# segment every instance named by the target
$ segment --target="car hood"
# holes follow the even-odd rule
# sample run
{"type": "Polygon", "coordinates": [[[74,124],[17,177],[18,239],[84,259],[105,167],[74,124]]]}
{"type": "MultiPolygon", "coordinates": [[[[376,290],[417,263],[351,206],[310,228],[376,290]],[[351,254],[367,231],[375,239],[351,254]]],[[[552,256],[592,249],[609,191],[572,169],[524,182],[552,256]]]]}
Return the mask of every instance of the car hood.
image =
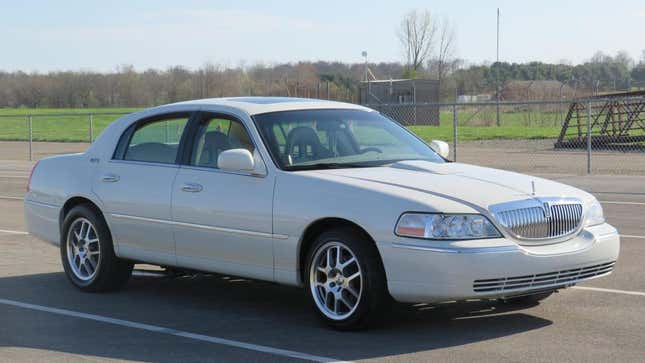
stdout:
{"type": "Polygon", "coordinates": [[[399,193],[408,190],[425,193],[455,201],[474,207],[487,209],[492,205],[510,201],[546,197],[574,197],[586,202],[594,198],[591,195],[581,190],[564,184],[533,176],[495,169],[459,163],[437,163],[426,161],[404,161],[381,167],[336,169],[319,170],[307,172],[308,174],[343,179],[347,178],[372,183],[380,184],[380,188],[389,189],[399,189],[399,193]]]}

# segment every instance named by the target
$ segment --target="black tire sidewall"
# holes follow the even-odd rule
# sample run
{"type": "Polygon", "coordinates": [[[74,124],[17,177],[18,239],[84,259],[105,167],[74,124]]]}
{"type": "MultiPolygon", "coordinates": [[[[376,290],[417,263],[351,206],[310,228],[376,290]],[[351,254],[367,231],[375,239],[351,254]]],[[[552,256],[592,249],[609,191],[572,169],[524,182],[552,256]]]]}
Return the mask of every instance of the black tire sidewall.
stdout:
{"type": "Polygon", "coordinates": [[[319,317],[327,324],[339,330],[354,330],[364,328],[378,321],[382,312],[384,305],[388,300],[385,276],[379,254],[373,243],[360,233],[348,228],[330,230],[320,234],[309,250],[307,256],[306,269],[304,275],[306,289],[313,307],[319,317]],[[329,242],[340,242],[350,249],[357,259],[361,269],[363,281],[362,292],[357,308],[351,315],[344,319],[340,320],[331,319],[321,312],[316,304],[310,284],[310,272],[313,260],[319,250],[329,242]]]}
{"type": "Polygon", "coordinates": [[[80,205],[71,209],[65,217],[61,229],[60,250],[63,267],[68,278],[75,286],[84,291],[95,291],[99,289],[110,276],[105,276],[111,272],[110,266],[118,262],[113,250],[111,234],[103,218],[96,213],[93,209],[85,205],[80,205]],[[69,264],[67,256],[67,240],[70,228],[75,221],[80,218],[85,218],[93,225],[99,239],[100,253],[100,262],[97,268],[98,270],[92,279],[84,281],[76,277],[69,264]]]}

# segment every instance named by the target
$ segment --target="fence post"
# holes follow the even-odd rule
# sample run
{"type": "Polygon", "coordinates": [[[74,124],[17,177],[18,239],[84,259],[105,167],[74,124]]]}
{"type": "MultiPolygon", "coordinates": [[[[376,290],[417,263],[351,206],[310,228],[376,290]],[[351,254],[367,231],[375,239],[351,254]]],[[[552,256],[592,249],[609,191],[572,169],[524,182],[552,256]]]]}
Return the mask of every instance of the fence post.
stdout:
{"type": "Polygon", "coordinates": [[[413,80],[412,86],[413,88],[413,95],[414,113],[414,125],[417,125],[417,112],[416,87],[416,86],[413,80]]]}
{"type": "Polygon", "coordinates": [[[29,144],[28,142],[29,150],[29,161],[32,161],[33,157],[32,149],[33,135],[33,120],[32,115],[28,115],[28,132],[29,144]]]}
{"type": "Polygon", "coordinates": [[[330,82],[328,79],[326,82],[326,88],[327,100],[330,100],[330,82]]]}
{"type": "Polygon", "coordinates": [[[458,119],[457,108],[456,104],[453,104],[453,161],[457,162],[457,148],[458,128],[458,119]]]}
{"type": "Polygon", "coordinates": [[[592,162],[591,157],[592,157],[591,153],[592,149],[591,130],[591,101],[587,101],[587,174],[591,174],[592,172],[592,162]]]}
{"type": "Polygon", "coordinates": [[[90,114],[89,117],[89,139],[90,143],[93,143],[94,134],[93,125],[93,114],[90,114]]]}

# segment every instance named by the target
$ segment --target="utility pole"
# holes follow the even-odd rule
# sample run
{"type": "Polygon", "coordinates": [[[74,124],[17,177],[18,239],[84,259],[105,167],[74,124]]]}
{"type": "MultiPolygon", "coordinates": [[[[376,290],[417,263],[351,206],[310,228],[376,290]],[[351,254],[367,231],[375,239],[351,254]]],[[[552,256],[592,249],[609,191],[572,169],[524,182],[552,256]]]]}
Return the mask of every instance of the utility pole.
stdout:
{"type": "Polygon", "coordinates": [[[500,16],[499,8],[497,8],[497,32],[496,41],[497,45],[496,50],[496,123],[498,127],[501,126],[500,119],[500,114],[499,105],[500,98],[499,75],[499,65],[500,67],[499,60],[499,14],[500,16]]]}
{"type": "MultiPolygon", "coordinates": [[[[368,55],[367,51],[362,51],[362,56],[364,57],[365,61],[364,67],[365,87],[365,98],[366,99],[362,100],[363,104],[369,104],[370,88],[369,80],[368,75],[369,70],[368,69],[368,60],[367,55],[368,55]]],[[[360,92],[360,86],[359,88],[359,94],[360,92]]]]}
{"type": "Polygon", "coordinates": [[[367,55],[368,55],[367,51],[363,51],[362,53],[362,57],[363,55],[365,61],[364,64],[364,78],[365,82],[368,82],[368,60],[367,55]]]}

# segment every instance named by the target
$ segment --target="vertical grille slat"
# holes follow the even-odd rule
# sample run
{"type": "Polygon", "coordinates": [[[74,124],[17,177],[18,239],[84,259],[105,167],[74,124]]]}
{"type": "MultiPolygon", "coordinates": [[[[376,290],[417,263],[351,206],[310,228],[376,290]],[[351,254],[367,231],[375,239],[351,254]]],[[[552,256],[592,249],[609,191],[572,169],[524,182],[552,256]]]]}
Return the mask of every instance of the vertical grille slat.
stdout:
{"type": "Polygon", "coordinates": [[[527,201],[521,201],[517,203],[506,203],[491,207],[494,212],[498,220],[502,225],[519,238],[524,239],[549,239],[562,237],[574,232],[578,229],[582,220],[582,214],[583,210],[581,202],[570,198],[566,200],[557,200],[540,205],[538,201],[532,201],[532,205],[526,206],[527,201]]]}

